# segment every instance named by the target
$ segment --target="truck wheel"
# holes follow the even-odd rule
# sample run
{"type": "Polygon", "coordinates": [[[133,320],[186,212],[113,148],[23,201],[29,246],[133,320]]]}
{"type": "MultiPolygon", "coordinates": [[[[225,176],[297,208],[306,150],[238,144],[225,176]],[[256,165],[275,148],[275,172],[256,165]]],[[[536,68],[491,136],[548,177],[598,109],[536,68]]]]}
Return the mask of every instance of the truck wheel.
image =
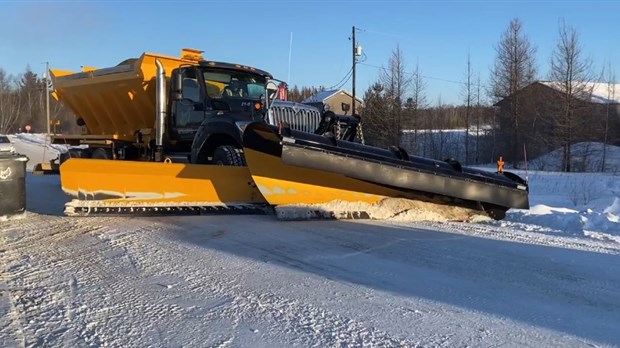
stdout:
{"type": "Polygon", "coordinates": [[[92,153],[91,159],[111,159],[112,157],[110,151],[104,148],[96,148],[92,153]]]}
{"type": "Polygon", "coordinates": [[[246,166],[245,161],[240,149],[235,148],[234,146],[228,145],[223,145],[216,148],[213,154],[213,163],[218,165],[231,166],[246,166]]]}
{"type": "Polygon", "coordinates": [[[77,149],[71,149],[66,152],[60,154],[59,159],[60,164],[64,163],[67,159],[72,158],[90,158],[90,150],[88,149],[79,150],[77,149]]]}
{"type": "Polygon", "coordinates": [[[505,218],[506,214],[507,208],[491,204],[484,204],[483,202],[482,206],[484,210],[488,216],[495,220],[502,220],[505,218]]]}
{"type": "Polygon", "coordinates": [[[59,160],[60,164],[64,163],[67,159],[72,158],[80,158],[80,153],[74,150],[67,150],[69,151],[60,154],[59,156],[59,160]]]}

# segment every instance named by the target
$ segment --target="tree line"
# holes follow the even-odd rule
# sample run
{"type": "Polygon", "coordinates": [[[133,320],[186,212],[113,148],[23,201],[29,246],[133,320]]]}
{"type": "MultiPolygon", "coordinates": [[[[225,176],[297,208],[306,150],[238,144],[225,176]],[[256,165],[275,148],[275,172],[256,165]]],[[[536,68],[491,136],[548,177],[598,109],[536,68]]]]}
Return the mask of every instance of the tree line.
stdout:
{"type": "MultiPolygon", "coordinates": [[[[361,111],[365,125],[364,134],[369,143],[379,146],[401,145],[413,154],[438,158],[457,157],[465,164],[494,162],[500,155],[516,169],[528,157],[538,156],[558,148],[563,148],[562,170],[569,171],[575,159],[570,147],[578,142],[591,141],[620,145],[620,109],[616,101],[615,74],[610,65],[602,72],[595,72],[592,61],[585,56],[576,29],[562,21],[559,26],[557,41],[549,61],[549,73],[543,77],[537,72],[535,59],[536,49],[524,32],[523,23],[515,17],[509,23],[495,47],[496,56],[490,72],[490,79],[483,84],[472,68],[471,58],[468,53],[461,85],[461,106],[445,105],[439,97],[435,103],[429,102],[426,92],[426,82],[418,64],[411,70],[407,69],[401,49],[397,46],[388,60],[386,67],[382,68],[376,81],[364,93],[364,106],[361,111]],[[455,139],[446,135],[441,131],[457,127],[467,129],[456,145],[446,143],[455,139]],[[605,85],[606,102],[591,102],[596,83],[605,85]],[[421,133],[436,144],[432,147],[419,141],[421,133]],[[432,137],[428,137],[429,130],[437,130],[432,137]]],[[[603,153],[602,171],[605,166],[603,153]]]]}
{"type": "MultiPolygon", "coordinates": [[[[27,66],[24,73],[17,76],[7,74],[4,69],[0,68],[0,133],[26,132],[26,126],[30,126],[30,132],[42,133],[47,132],[47,92],[46,79],[37,75],[27,66]]],[[[75,118],[70,110],[50,96],[49,98],[50,130],[78,131],[75,124],[75,118]]]]}
{"type": "MultiPolygon", "coordinates": [[[[400,145],[412,154],[440,159],[453,157],[466,164],[494,162],[500,155],[515,168],[528,156],[532,158],[558,148],[563,149],[562,170],[571,171],[574,157],[571,148],[576,142],[591,141],[620,145],[620,108],[609,100],[616,99],[615,74],[610,64],[601,72],[595,72],[592,61],[585,56],[576,29],[562,21],[559,25],[556,44],[549,60],[549,72],[543,77],[536,69],[536,48],[530,41],[520,20],[514,17],[500,36],[495,48],[495,58],[488,81],[481,81],[480,74],[474,71],[469,52],[465,63],[461,84],[461,105],[446,105],[440,97],[432,102],[427,94],[427,82],[419,65],[409,69],[399,45],[394,49],[385,66],[381,68],[376,81],[363,92],[364,105],[361,110],[365,140],[370,144],[383,147],[400,145]],[[590,103],[595,82],[606,84],[606,103],[590,103]],[[447,130],[457,128],[468,129],[456,140],[447,130]]],[[[32,127],[31,132],[45,132],[47,128],[46,113],[46,79],[39,76],[28,67],[25,72],[17,76],[9,75],[0,67],[0,133],[20,132],[27,124],[32,127]]],[[[53,98],[49,98],[50,119],[61,126],[64,132],[79,132],[71,111],[53,98]]],[[[288,99],[299,102],[325,89],[321,87],[294,87],[289,92],[288,99]]],[[[604,160],[601,169],[605,168],[604,160]]]]}

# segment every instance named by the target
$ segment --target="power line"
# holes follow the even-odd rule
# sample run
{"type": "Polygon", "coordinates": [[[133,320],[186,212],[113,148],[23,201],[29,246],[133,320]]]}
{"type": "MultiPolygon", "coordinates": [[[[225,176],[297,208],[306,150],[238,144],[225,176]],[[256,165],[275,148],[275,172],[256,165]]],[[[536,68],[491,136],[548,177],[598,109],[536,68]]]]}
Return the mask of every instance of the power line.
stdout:
{"type": "Polygon", "coordinates": [[[337,87],[335,88],[331,88],[334,89],[339,89],[341,88],[351,79],[352,75],[352,70],[350,74],[348,74],[348,78],[337,87]]]}
{"type": "MultiPolygon", "coordinates": [[[[421,77],[428,79],[435,80],[464,85],[466,85],[466,83],[462,81],[451,80],[437,77],[422,75],[421,77]]],[[[382,67],[365,63],[358,63],[358,64],[376,68],[379,69],[385,70],[386,71],[390,71],[386,68],[382,67]]],[[[413,73],[405,72],[405,74],[406,74],[414,76],[416,75],[413,73]]]]}
{"type": "Polygon", "coordinates": [[[332,86],[328,88],[325,89],[327,90],[338,89],[344,85],[348,80],[351,76],[353,68],[351,68],[341,80],[332,86]]]}
{"type": "Polygon", "coordinates": [[[365,29],[356,27],[356,29],[362,32],[369,33],[371,33],[386,36],[398,38],[406,38],[402,35],[391,33],[383,32],[372,30],[365,29]]]}

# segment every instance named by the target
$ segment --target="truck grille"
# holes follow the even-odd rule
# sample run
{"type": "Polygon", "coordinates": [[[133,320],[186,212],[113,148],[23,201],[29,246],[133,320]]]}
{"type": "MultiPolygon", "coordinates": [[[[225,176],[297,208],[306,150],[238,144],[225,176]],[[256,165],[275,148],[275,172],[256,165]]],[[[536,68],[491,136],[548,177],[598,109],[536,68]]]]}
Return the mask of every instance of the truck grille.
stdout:
{"type": "Polygon", "coordinates": [[[319,127],[321,120],[321,114],[317,109],[311,106],[292,102],[275,100],[270,108],[269,123],[273,125],[277,125],[281,123],[285,123],[290,126],[291,129],[309,133],[314,133],[319,127]]]}

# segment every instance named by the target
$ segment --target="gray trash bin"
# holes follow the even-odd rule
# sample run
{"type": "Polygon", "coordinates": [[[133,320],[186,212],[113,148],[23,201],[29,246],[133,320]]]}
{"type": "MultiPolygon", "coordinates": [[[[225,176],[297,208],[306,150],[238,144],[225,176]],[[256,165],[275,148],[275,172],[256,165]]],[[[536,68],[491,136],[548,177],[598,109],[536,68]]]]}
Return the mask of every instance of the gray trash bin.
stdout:
{"type": "Polygon", "coordinates": [[[25,182],[27,157],[19,154],[0,154],[0,216],[16,214],[25,211],[26,203],[26,195],[25,182]]]}

